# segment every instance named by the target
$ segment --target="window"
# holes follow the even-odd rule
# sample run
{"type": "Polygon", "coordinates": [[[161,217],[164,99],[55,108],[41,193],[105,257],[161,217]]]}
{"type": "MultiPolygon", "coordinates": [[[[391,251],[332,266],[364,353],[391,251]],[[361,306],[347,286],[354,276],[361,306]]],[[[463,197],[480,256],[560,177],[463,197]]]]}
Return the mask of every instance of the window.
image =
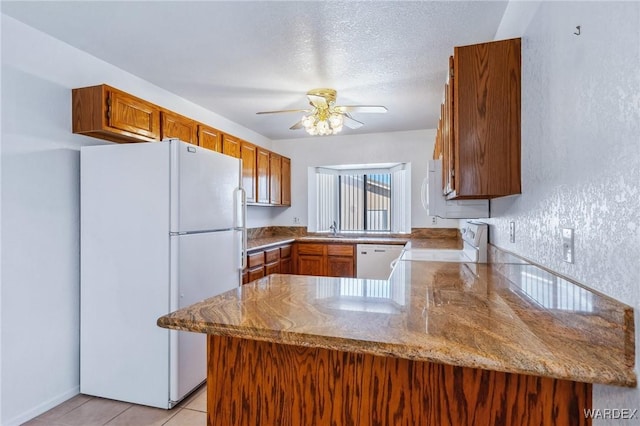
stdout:
{"type": "Polygon", "coordinates": [[[316,232],[329,232],[335,223],[337,232],[388,232],[401,233],[410,231],[409,216],[410,205],[409,200],[409,165],[404,163],[389,165],[369,165],[318,167],[313,168],[315,187],[311,192],[315,192],[315,197],[310,196],[309,212],[316,211],[316,232]]]}

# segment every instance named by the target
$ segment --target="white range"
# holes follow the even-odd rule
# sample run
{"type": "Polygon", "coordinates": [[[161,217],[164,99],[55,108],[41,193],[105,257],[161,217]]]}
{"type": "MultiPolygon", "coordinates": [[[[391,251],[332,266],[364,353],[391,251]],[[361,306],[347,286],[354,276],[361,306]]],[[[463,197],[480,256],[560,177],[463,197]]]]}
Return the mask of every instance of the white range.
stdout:
{"type": "Polygon", "coordinates": [[[486,263],[487,259],[488,229],[488,224],[484,223],[468,221],[461,230],[463,242],[463,250],[449,249],[409,249],[404,251],[400,258],[401,261],[429,261],[452,262],[486,263]]]}

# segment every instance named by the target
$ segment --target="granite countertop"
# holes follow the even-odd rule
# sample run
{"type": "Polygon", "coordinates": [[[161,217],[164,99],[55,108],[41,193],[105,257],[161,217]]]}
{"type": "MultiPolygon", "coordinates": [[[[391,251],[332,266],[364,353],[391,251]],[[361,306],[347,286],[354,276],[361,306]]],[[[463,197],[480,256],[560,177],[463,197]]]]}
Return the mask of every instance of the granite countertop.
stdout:
{"type": "Polygon", "coordinates": [[[389,280],[318,277],[275,274],[159,318],[158,325],[169,328],[281,343],[419,360],[453,365],[594,383],[633,387],[638,384],[634,369],[635,350],[633,308],[549,273],[530,264],[481,264],[399,261],[389,280]]]}
{"type": "Polygon", "coordinates": [[[247,242],[248,248],[247,246],[248,251],[254,250],[265,249],[278,245],[283,244],[291,243],[296,241],[296,237],[292,236],[273,236],[271,237],[265,237],[249,239],[247,242]]]}

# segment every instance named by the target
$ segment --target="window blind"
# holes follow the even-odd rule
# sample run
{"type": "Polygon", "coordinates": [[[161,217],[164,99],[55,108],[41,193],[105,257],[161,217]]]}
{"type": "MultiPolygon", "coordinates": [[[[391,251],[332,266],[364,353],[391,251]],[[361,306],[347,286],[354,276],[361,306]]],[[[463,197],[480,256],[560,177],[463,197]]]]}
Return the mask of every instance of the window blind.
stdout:
{"type": "Polygon", "coordinates": [[[410,231],[410,205],[407,164],[399,164],[388,168],[379,167],[368,169],[364,167],[348,170],[324,167],[316,169],[317,219],[317,232],[328,232],[335,220],[338,231],[377,232],[394,232],[401,233],[410,231]]]}

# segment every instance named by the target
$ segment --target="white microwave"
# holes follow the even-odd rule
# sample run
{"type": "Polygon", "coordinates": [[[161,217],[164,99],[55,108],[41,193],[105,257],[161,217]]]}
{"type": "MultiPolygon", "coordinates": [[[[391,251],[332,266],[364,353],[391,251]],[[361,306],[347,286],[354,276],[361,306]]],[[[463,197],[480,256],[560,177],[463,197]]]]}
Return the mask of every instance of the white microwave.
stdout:
{"type": "Polygon", "coordinates": [[[429,160],[429,164],[427,177],[424,179],[422,187],[422,203],[429,216],[436,216],[441,218],[456,219],[464,219],[489,218],[489,200],[447,200],[442,190],[442,162],[439,158],[438,160],[429,160]]]}

